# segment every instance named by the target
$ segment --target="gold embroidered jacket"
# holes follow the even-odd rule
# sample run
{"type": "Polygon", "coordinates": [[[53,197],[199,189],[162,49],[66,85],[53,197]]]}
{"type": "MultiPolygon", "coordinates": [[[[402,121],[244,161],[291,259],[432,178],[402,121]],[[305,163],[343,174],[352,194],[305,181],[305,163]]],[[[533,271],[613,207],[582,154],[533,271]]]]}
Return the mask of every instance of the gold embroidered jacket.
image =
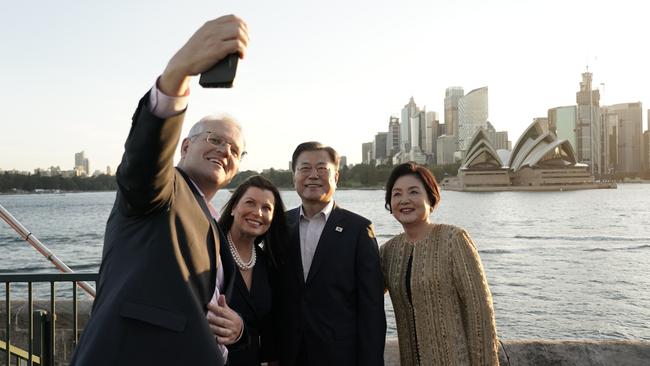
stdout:
{"type": "Polygon", "coordinates": [[[395,313],[401,361],[401,365],[498,365],[498,347],[492,299],[477,249],[466,231],[455,226],[439,224],[434,226],[422,240],[414,243],[408,241],[407,236],[403,233],[391,239],[380,248],[385,285],[389,291],[395,313]],[[412,304],[409,300],[406,285],[408,262],[411,255],[413,259],[410,280],[412,304]]]}

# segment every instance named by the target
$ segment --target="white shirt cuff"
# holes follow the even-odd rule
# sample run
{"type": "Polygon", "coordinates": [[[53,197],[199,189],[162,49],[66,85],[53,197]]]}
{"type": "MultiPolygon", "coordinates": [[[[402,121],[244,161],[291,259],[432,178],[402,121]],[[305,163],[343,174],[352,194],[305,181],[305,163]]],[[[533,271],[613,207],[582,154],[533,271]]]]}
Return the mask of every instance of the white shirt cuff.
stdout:
{"type": "Polygon", "coordinates": [[[187,108],[188,103],[189,89],[185,96],[173,97],[166,95],[159,90],[157,86],[158,79],[150,91],[149,106],[150,112],[158,118],[166,119],[181,113],[187,108]]]}

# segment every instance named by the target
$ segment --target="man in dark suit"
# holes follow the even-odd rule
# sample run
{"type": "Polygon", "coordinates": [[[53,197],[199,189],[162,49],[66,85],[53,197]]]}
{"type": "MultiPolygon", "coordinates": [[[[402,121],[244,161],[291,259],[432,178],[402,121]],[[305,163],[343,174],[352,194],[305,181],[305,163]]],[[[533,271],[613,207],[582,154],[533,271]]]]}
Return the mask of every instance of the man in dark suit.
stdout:
{"type": "Polygon", "coordinates": [[[279,301],[276,310],[281,314],[277,326],[281,333],[279,354],[282,366],[299,365],[311,366],[318,365],[383,365],[386,326],[384,308],[384,287],[377,244],[371,222],[365,218],[337,206],[332,199],[338,179],[339,158],[335,150],[316,142],[307,142],[299,145],[293,153],[292,162],[293,177],[295,188],[302,201],[302,206],[287,212],[290,234],[288,253],[280,268],[277,285],[279,301]]]}
{"type": "Polygon", "coordinates": [[[70,364],[77,365],[223,365],[226,354],[222,352],[224,344],[232,344],[242,338],[243,323],[240,317],[228,307],[221,294],[218,304],[207,305],[224,280],[219,257],[219,245],[223,236],[213,218],[213,209],[209,203],[219,188],[225,186],[237,173],[244,146],[240,125],[229,119],[205,118],[194,126],[181,145],[181,159],[176,169],[173,165],[173,155],[178,144],[189,92],[188,85],[190,77],[206,70],[226,56],[236,52],[243,58],[248,39],[245,22],[233,16],[225,16],[204,24],[173,57],[151,91],[142,98],[135,113],[122,160],[116,175],[118,190],[114,206],[107,223],[97,294],[90,318],[70,364]],[[209,309],[210,323],[206,318],[209,309]]]}

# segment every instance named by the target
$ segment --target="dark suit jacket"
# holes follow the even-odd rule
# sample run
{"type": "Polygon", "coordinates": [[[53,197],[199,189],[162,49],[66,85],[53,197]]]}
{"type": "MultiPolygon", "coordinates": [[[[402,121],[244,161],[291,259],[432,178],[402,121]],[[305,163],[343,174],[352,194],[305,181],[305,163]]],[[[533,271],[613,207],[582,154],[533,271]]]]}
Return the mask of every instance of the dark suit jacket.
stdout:
{"type": "Polygon", "coordinates": [[[203,199],[198,192],[173,165],[173,155],[179,140],[184,114],[163,120],[152,115],[148,110],[148,93],[140,102],[133,118],[133,123],[125,145],[125,152],[117,172],[118,190],[115,203],[107,223],[102,260],[99,275],[97,294],[90,319],[84,330],[71,365],[224,365],[205,317],[207,304],[213,295],[216,279],[216,260],[219,254],[219,235],[216,224],[206,213],[203,199]]]}
{"type": "Polygon", "coordinates": [[[278,310],[281,314],[277,326],[280,333],[280,358],[282,366],[302,364],[315,365],[383,365],[386,325],[384,309],[384,287],[377,244],[371,222],[360,216],[335,205],[326,223],[315,252],[307,280],[304,280],[300,251],[299,220],[299,208],[290,210],[287,215],[291,235],[287,257],[280,267],[278,279],[278,310]],[[298,360],[299,353],[308,360],[298,360]]]}
{"type": "Polygon", "coordinates": [[[226,239],[221,244],[221,255],[227,287],[225,294],[228,305],[241,316],[245,324],[247,338],[228,348],[229,349],[227,365],[232,366],[259,366],[261,362],[276,359],[272,356],[275,352],[275,345],[272,332],[272,292],[270,280],[270,265],[266,255],[262,249],[256,245],[255,247],[257,258],[253,271],[253,277],[250,292],[232,258],[226,239]]]}

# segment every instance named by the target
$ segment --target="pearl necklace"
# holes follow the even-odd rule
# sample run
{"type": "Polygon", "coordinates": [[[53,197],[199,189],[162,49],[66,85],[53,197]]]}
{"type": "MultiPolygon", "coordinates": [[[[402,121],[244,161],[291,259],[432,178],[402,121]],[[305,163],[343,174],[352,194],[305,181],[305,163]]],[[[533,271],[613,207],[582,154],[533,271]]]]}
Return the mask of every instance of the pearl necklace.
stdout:
{"type": "Polygon", "coordinates": [[[255,266],[256,262],[256,252],[253,245],[251,249],[252,254],[250,260],[246,263],[242,260],[237,249],[236,248],[232,238],[230,232],[228,232],[227,237],[228,242],[230,251],[236,264],[241,270],[246,271],[251,270],[255,266]]]}

